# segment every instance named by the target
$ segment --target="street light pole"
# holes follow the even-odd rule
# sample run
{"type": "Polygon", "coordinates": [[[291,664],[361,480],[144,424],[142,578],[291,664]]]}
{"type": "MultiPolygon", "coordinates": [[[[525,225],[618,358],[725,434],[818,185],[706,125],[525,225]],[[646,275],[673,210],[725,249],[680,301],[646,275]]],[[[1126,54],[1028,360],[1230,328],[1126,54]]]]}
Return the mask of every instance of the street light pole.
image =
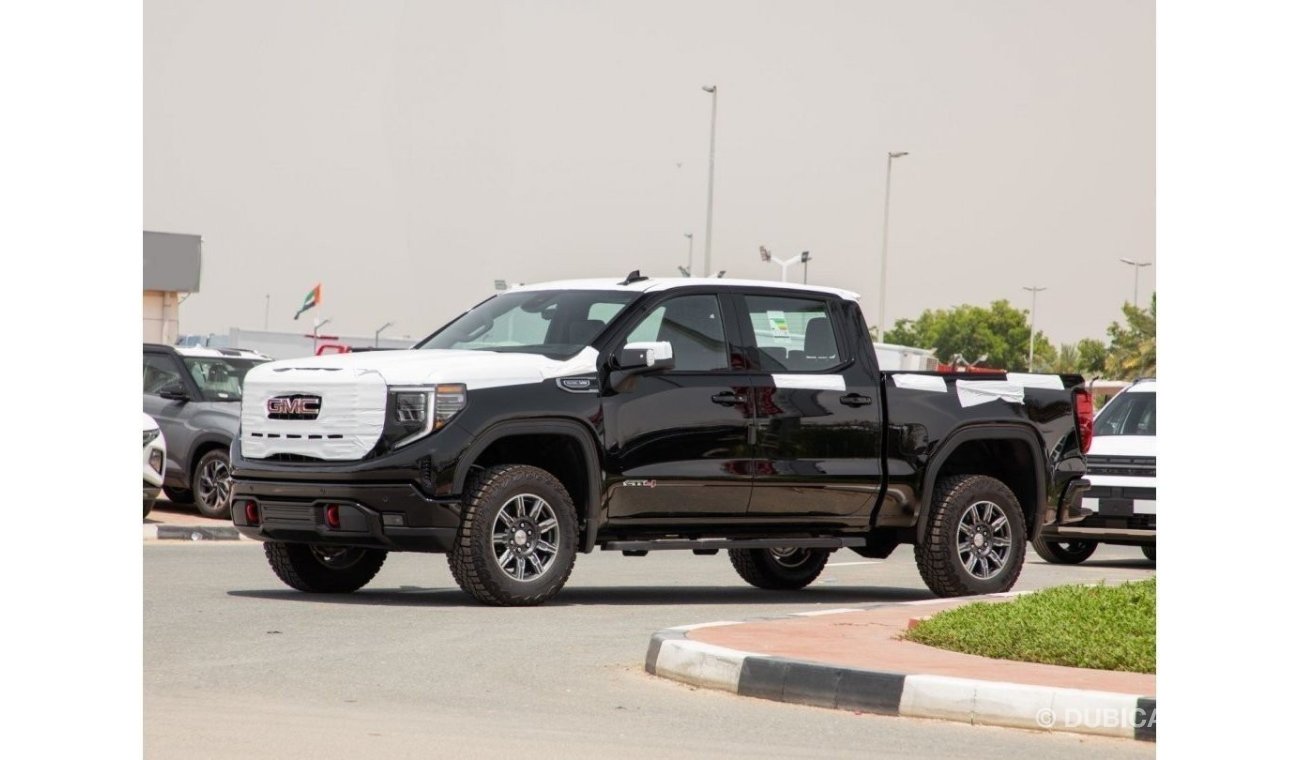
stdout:
{"type": "Polygon", "coordinates": [[[1134,291],[1133,304],[1135,308],[1139,308],[1138,299],[1138,282],[1140,269],[1151,265],[1151,262],[1140,262],[1126,258],[1120,258],[1121,262],[1134,267],[1134,291]]]}
{"type": "Polygon", "coordinates": [[[713,215],[714,176],[716,133],[717,97],[717,85],[710,85],[702,88],[705,92],[710,94],[712,99],[710,135],[708,190],[706,221],[706,234],[704,258],[704,270],[707,276],[711,276],[711,246],[713,215]]]}
{"type": "Polygon", "coordinates": [[[693,273],[693,233],[688,232],[683,235],[688,239],[688,263],[684,276],[689,278],[693,273]]]}
{"type": "Polygon", "coordinates": [[[270,301],[271,297],[269,293],[265,297],[264,330],[265,331],[269,331],[269,319],[270,301]]]}
{"type": "Polygon", "coordinates": [[[1046,290],[1046,287],[1038,287],[1036,286],[1026,287],[1021,288],[1032,293],[1029,346],[1029,372],[1034,372],[1034,352],[1035,336],[1034,327],[1036,308],[1036,293],[1046,290]]]}
{"type": "Polygon", "coordinates": [[[887,255],[892,165],[893,160],[909,155],[908,152],[888,152],[886,176],[881,261],[881,271],[879,289],[879,311],[878,328],[879,334],[876,339],[882,340],[885,326],[886,281],[887,267],[887,255]]]}
{"type": "Polygon", "coordinates": [[[379,348],[379,341],[380,333],[389,327],[394,326],[392,321],[387,322],[375,331],[374,347],[379,348]]]}
{"type": "Polygon", "coordinates": [[[323,320],[313,320],[314,323],[312,336],[313,340],[313,355],[315,355],[318,349],[319,329],[330,322],[333,318],[327,318],[323,320]]]}
{"type": "Polygon", "coordinates": [[[765,262],[775,263],[781,267],[782,273],[782,282],[787,282],[787,275],[789,266],[801,262],[805,264],[805,284],[806,282],[806,270],[807,262],[811,257],[808,252],[804,252],[799,256],[792,257],[784,260],[774,257],[765,246],[760,246],[760,259],[765,262]]]}

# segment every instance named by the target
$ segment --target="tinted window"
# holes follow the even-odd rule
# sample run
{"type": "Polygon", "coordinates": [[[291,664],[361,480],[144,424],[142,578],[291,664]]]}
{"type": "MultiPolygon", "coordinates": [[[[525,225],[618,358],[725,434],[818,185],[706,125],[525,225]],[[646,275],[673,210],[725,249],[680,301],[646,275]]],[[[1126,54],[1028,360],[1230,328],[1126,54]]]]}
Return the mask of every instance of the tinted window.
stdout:
{"type": "Polygon", "coordinates": [[[1094,426],[1094,435],[1099,436],[1122,435],[1131,436],[1156,435],[1156,394],[1152,392],[1126,392],[1119,395],[1098,414],[1094,426]]]}
{"type": "Polygon", "coordinates": [[[624,343],[667,340],[673,348],[676,371],[709,371],[728,370],[730,366],[729,357],[718,298],[712,295],[691,295],[671,298],[652,311],[631,331],[624,343]]]}
{"type": "Polygon", "coordinates": [[[833,368],[842,363],[834,326],[825,302],[821,300],[770,296],[745,296],[745,302],[759,351],[760,368],[769,371],[818,371],[833,368]]]}
{"type": "Polygon", "coordinates": [[[143,357],[143,393],[157,395],[159,391],[168,385],[174,384],[183,385],[177,362],[172,356],[146,353],[143,357]]]}
{"type": "Polygon", "coordinates": [[[573,356],[590,344],[604,329],[638,294],[633,292],[576,290],[572,291],[529,291],[505,293],[483,302],[416,346],[422,349],[449,349],[536,353],[558,358],[573,356]]]}

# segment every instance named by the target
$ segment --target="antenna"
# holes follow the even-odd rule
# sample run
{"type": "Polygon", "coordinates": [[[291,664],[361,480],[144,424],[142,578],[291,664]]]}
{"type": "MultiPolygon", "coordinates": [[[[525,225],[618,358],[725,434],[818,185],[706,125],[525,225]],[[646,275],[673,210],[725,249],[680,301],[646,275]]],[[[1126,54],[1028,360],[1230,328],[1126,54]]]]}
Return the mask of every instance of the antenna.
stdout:
{"type": "Polygon", "coordinates": [[[649,280],[650,278],[642,275],[639,270],[634,270],[628,274],[625,280],[619,283],[619,285],[624,286],[629,285],[636,282],[649,280]]]}

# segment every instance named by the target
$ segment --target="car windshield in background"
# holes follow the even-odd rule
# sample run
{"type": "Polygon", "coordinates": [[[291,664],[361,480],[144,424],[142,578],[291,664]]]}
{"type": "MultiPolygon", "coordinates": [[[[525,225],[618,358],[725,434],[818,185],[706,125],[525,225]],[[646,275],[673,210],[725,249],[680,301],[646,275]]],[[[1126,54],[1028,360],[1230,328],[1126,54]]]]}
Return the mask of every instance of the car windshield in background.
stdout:
{"type": "Polygon", "coordinates": [[[242,389],[244,377],[250,368],[264,361],[262,360],[220,357],[184,357],[183,361],[188,371],[202,392],[205,401],[238,401],[242,399],[242,389]]]}
{"type": "Polygon", "coordinates": [[[527,291],[501,294],[480,304],[414,347],[418,349],[450,349],[541,354],[553,358],[569,358],[591,343],[604,329],[638,294],[624,291],[567,290],[563,291],[527,291]]]}
{"type": "Polygon", "coordinates": [[[1118,396],[1099,413],[1094,423],[1094,436],[1122,435],[1127,436],[1156,436],[1156,392],[1127,392],[1118,396]]]}

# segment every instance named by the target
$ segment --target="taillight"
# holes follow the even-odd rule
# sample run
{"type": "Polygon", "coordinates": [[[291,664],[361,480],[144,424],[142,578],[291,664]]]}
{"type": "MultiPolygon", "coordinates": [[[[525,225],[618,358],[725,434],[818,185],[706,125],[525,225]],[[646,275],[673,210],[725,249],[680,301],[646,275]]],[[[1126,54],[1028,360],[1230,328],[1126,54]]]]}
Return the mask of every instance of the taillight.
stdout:
{"type": "Polygon", "coordinates": [[[1079,439],[1079,447],[1081,452],[1085,454],[1089,451],[1093,436],[1093,402],[1090,393],[1085,389],[1076,389],[1074,393],[1074,410],[1076,429],[1079,439]]]}
{"type": "Polygon", "coordinates": [[[247,524],[251,526],[256,526],[260,524],[260,512],[256,502],[250,500],[244,503],[244,516],[247,524]]]}

